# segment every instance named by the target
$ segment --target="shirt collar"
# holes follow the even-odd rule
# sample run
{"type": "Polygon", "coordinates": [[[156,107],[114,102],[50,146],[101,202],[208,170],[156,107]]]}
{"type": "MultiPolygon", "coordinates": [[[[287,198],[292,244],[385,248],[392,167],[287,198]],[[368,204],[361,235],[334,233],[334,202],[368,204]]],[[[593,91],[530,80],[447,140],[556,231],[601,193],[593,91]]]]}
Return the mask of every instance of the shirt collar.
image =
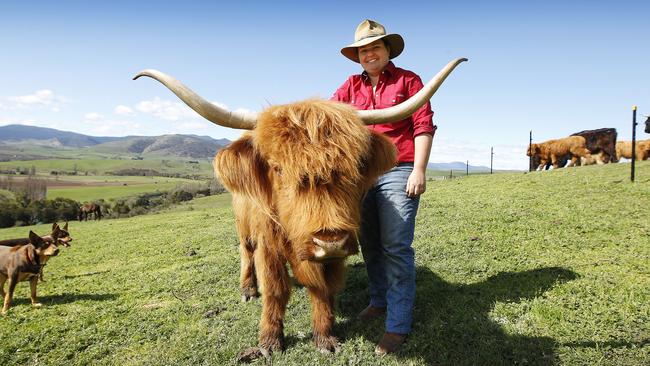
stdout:
{"type": "MultiPolygon", "coordinates": [[[[395,66],[392,61],[389,61],[383,72],[381,73],[387,77],[389,77],[395,74],[396,67],[395,66]]],[[[362,78],[365,82],[369,77],[366,71],[364,70],[361,74],[362,78]]]]}

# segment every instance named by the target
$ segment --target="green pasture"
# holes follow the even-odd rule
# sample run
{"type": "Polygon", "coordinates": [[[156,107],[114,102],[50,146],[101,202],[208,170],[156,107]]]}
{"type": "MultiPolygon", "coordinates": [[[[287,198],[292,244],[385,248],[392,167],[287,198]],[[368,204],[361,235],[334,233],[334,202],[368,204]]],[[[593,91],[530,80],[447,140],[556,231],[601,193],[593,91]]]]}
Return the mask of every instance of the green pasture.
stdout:
{"type": "MultiPolygon", "coordinates": [[[[310,305],[305,288],[295,285],[285,319],[286,352],[274,354],[269,362],[260,359],[256,364],[309,365],[650,365],[650,161],[637,164],[637,182],[629,183],[629,163],[582,167],[543,172],[475,175],[456,180],[430,181],[420,205],[415,241],[417,272],[417,289],[414,329],[401,353],[380,358],[372,352],[384,329],[382,320],[361,324],[354,316],[367,305],[367,279],[360,255],[349,258],[347,286],[337,299],[335,334],[342,340],[339,354],[321,355],[311,344],[310,305]]],[[[233,365],[237,352],[256,343],[261,301],[241,303],[238,288],[239,269],[236,230],[227,195],[206,197],[161,213],[124,219],[69,223],[74,242],[46,265],[44,282],[37,287],[43,307],[36,310],[29,305],[29,285],[20,283],[8,315],[0,318],[0,365],[233,365]]],[[[31,229],[45,235],[51,224],[0,230],[0,239],[23,236],[31,229]]]]}
{"type": "Polygon", "coordinates": [[[67,188],[63,187],[49,187],[47,193],[47,198],[52,199],[58,197],[73,199],[81,202],[88,201],[95,201],[101,199],[107,200],[136,195],[149,192],[164,191],[169,191],[183,184],[200,184],[200,182],[193,180],[176,178],[154,177],[111,177],[102,181],[109,182],[114,182],[120,185],[94,186],[80,186],[67,188]]]}

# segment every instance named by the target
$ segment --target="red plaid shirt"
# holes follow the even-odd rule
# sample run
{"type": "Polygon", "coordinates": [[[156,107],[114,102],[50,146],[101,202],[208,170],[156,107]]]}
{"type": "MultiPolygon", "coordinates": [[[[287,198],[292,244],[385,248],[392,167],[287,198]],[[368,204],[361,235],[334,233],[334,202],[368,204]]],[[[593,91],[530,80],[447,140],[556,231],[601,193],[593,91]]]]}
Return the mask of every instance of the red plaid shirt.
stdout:
{"type": "MultiPolygon", "coordinates": [[[[346,81],[334,94],[331,99],[353,105],[357,109],[362,110],[381,109],[390,107],[401,103],[415,94],[424,86],[418,75],[410,71],[395,67],[390,61],[380,76],[374,95],[370,79],[366,72],[350,76],[346,81]]],[[[433,113],[429,101],[421,107],[409,118],[393,123],[379,124],[367,126],[371,129],[382,133],[391,139],[398,149],[398,162],[414,162],[414,137],[421,134],[429,134],[433,136],[437,127],[432,124],[433,113]]]]}

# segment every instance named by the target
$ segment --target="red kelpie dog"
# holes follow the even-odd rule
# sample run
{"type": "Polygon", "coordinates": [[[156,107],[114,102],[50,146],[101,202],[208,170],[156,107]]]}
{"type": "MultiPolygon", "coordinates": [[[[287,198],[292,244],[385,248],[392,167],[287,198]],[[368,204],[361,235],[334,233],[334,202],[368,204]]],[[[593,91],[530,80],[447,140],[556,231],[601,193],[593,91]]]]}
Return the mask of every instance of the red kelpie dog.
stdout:
{"type": "Polygon", "coordinates": [[[39,307],[43,304],[38,303],[36,296],[36,288],[38,280],[38,275],[42,268],[42,262],[44,258],[58,255],[58,249],[55,243],[47,243],[39,236],[30,230],[29,237],[30,244],[12,246],[0,246],[0,295],[5,299],[1,313],[5,315],[10,307],[15,288],[18,282],[30,280],[31,302],[33,307],[39,307]],[[4,283],[8,281],[8,292],[4,293],[4,283]]]}
{"type": "MultiPolygon", "coordinates": [[[[70,246],[69,242],[73,241],[68,231],[68,225],[67,221],[62,230],[55,222],[52,227],[52,231],[50,235],[42,236],[41,239],[48,244],[53,244],[56,248],[59,245],[70,246]]],[[[14,247],[20,245],[25,245],[30,243],[30,238],[20,238],[16,239],[9,239],[0,241],[0,246],[7,246],[14,247]]],[[[43,256],[41,264],[41,270],[39,274],[39,279],[44,282],[43,273],[43,269],[50,256],[43,256]]]]}

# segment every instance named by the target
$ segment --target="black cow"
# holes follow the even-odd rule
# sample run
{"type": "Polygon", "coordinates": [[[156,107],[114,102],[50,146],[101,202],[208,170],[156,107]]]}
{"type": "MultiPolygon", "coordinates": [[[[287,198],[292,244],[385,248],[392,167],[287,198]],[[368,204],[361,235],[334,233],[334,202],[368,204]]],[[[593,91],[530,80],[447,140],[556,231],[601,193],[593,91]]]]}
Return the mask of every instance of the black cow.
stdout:
{"type": "Polygon", "coordinates": [[[600,129],[583,131],[572,134],[572,136],[583,136],[586,140],[586,148],[590,151],[591,155],[601,155],[603,163],[616,162],[616,146],[617,132],[615,128],[602,128],[600,129]]]}
{"type": "Polygon", "coordinates": [[[645,131],[646,133],[650,133],[650,116],[647,116],[647,118],[645,122],[645,131]]]}

